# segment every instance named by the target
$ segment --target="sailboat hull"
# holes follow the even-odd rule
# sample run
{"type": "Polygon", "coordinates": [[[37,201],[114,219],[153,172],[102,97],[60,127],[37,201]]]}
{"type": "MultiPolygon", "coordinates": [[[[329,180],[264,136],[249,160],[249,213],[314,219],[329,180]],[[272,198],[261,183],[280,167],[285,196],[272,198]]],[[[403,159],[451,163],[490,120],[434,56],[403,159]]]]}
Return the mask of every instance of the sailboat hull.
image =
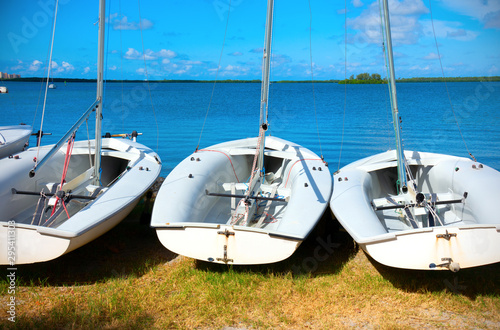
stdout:
{"type": "MultiPolygon", "coordinates": [[[[161,164],[157,155],[150,149],[132,141],[121,139],[103,139],[102,162],[102,183],[104,188],[93,201],[75,199],[68,202],[66,206],[71,215],[68,219],[64,213],[52,223],[44,222],[47,216],[36,218],[36,205],[41,197],[21,194],[14,194],[12,189],[23,192],[47,192],[47,188],[52,186],[60,181],[61,169],[66,154],[61,149],[32,179],[27,174],[34,164],[32,159],[38,152],[33,148],[19,154],[19,158],[6,159],[0,160],[0,182],[4,185],[0,189],[0,252],[0,264],[25,264],[52,260],[89,242],[111,229],[130,213],[142,196],[156,180],[160,172],[161,164]],[[16,252],[10,254],[6,251],[16,252]]],[[[88,141],[80,141],[75,143],[66,182],[73,186],[72,194],[79,195],[91,194],[87,191],[97,187],[92,184],[92,178],[89,173],[93,172],[90,166],[88,153],[89,149],[88,141]]],[[[51,146],[40,149],[40,157],[47,153],[51,146]]],[[[91,141],[91,151],[93,151],[93,141],[91,141]]]]}
{"type": "MultiPolygon", "coordinates": [[[[444,204],[434,206],[439,219],[432,216],[422,207],[412,207],[411,216],[415,222],[416,227],[411,224],[404,208],[390,209],[392,204],[401,203],[396,192],[396,152],[387,152],[364,159],[346,166],[334,175],[335,185],[330,204],[333,213],[340,223],[359,245],[365,251],[378,262],[388,266],[409,269],[457,270],[500,262],[500,218],[494,208],[500,197],[500,173],[485,165],[463,158],[437,154],[406,151],[405,156],[410,168],[414,174],[418,190],[426,193],[444,204]],[[386,205],[388,209],[380,208],[381,203],[386,205]]],[[[415,201],[412,197],[408,197],[411,202],[415,201]]]]}
{"type": "Polygon", "coordinates": [[[176,253],[201,260],[219,263],[244,264],[262,264],[280,261],[290,256],[307,236],[314,227],[327,207],[332,188],[332,181],[328,169],[320,158],[310,151],[292,143],[273,137],[266,138],[265,163],[266,173],[274,178],[268,177],[260,183],[259,196],[281,199],[272,201],[262,200],[252,200],[248,206],[247,219],[245,215],[245,204],[241,196],[245,194],[255,152],[256,138],[232,141],[213,146],[190,155],[173,170],[165,180],[157,196],[153,210],[151,226],[156,229],[159,239],[166,248],[176,253]]]}
{"type": "Polygon", "coordinates": [[[14,154],[23,150],[27,144],[32,131],[32,127],[28,125],[16,125],[14,126],[6,126],[0,127],[0,159],[8,156],[14,154]]]}

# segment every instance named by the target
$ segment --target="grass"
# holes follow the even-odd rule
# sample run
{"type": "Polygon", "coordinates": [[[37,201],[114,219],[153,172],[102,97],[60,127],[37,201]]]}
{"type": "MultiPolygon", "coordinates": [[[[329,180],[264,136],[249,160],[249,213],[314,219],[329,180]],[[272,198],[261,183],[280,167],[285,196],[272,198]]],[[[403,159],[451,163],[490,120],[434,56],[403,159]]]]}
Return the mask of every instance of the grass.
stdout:
{"type": "MultiPolygon", "coordinates": [[[[153,229],[135,219],[140,219],[144,208],[142,203],[127,219],[111,231],[91,243],[60,258],[46,263],[18,266],[17,301],[17,318],[15,324],[8,323],[6,313],[0,320],[0,328],[14,325],[19,328],[186,328],[221,329],[225,327],[246,328],[340,328],[352,327],[415,328],[425,327],[438,328],[500,328],[500,264],[462,270],[456,274],[446,271],[410,271],[386,267],[375,262],[356,246],[348,235],[337,227],[327,213],[321,221],[315,231],[288,260],[271,265],[249,266],[228,266],[207,263],[175,255],[160,244],[153,229]]],[[[3,276],[0,283],[0,304],[4,306],[8,298],[7,283],[3,276]]]]}

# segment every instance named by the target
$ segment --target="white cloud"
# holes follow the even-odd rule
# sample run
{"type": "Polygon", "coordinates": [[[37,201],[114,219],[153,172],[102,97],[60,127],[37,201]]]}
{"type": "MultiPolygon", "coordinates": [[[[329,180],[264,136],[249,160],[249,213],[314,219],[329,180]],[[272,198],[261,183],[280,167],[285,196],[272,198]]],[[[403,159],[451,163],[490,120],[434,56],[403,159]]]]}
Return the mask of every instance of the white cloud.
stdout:
{"type": "Polygon", "coordinates": [[[439,59],[440,56],[438,54],[434,53],[429,53],[428,55],[423,57],[424,60],[432,60],[439,59]]]}
{"type": "Polygon", "coordinates": [[[28,70],[34,72],[38,71],[40,68],[40,67],[43,63],[41,61],[35,60],[30,64],[30,66],[28,70]]]}
{"type": "Polygon", "coordinates": [[[494,65],[493,64],[489,70],[488,69],[488,74],[493,75],[497,75],[500,71],[498,67],[494,65]]]}
{"type": "Polygon", "coordinates": [[[119,20],[115,20],[113,23],[113,29],[116,30],[139,30],[142,26],[142,30],[145,30],[150,29],[154,26],[153,22],[147,19],[143,19],[141,20],[141,24],[138,22],[129,22],[127,17],[125,15],[123,18],[119,20]]]}
{"type": "MultiPolygon", "coordinates": [[[[410,44],[416,43],[422,33],[422,27],[418,20],[420,16],[429,12],[427,8],[421,0],[404,0],[400,1],[394,0],[389,0],[392,39],[395,43],[410,44]]],[[[350,42],[373,43],[381,43],[380,14],[378,3],[374,2],[356,18],[347,20],[347,26],[359,32],[350,38],[350,42]]]]}
{"type": "Polygon", "coordinates": [[[112,71],[114,71],[118,68],[114,65],[108,68],[108,69],[112,71]]]}
{"type": "Polygon", "coordinates": [[[54,73],[71,72],[75,70],[74,66],[67,62],[63,61],[62,61],[60,66],[56,61],[52,61],[51,64],[51,71],[54,73]]]}
{"type": "Polygon", "coordinates": [[[444,5],[450,9],[461,14],[471,17],[479,21],[484,24],[485,28],[500,28],[500,1],[496,0],[440,0],[444,5]]]}
{"type": "Polygon", "coordinates": [[[352,3],[354,7],[358,8],[363,6],[364,5],[362,1],[360,0],[353,0],[352,3]]]}
{"type": "Polygon", "coordinates": [[[165,59],[162,60],[162,64],[169,64],[170,62],[170,60],[165,58],[165,59]]]}
{"type": "MultiPolygon", "coordinates": [[[[438,20],[434,20],[434,30],[436,34],[436,37],[446,39],[453,39],[461,41],[468,41],[476,39],[479,33],[474,31],[464,29],[462,23],[458,22],[442,21],[438,20]]],[[[432,37],[434,34],[432,27],[432,22],[429,20],[422,20],[423,30],[426,35],[432,37]]]]}
{"type": "Polygon", "coordinates": [[[20,60],[18,60],[18,65],[14,66],[9,69],[12,71],[16,71],[24,69],[23,64],[24,63],[20,60]]]}
{"type": "Polygon", "coordinates": [[[421,67],[417,65],[415,66],[413,66],[409,68],[410,70],[421,71],[428,71],[430,70],[430,66],[428,65],[424,67],[421,67]]]}
{"type": "Polygon", "coordinates": [[[229,54],[227,55],[231,56],[241,56],[244,54],[242,53],[237,51],[229,54]]]}
{"type": "Polygon", "coordinates": [[[177,56],[177,55],[174,51],[168,50],[163,49],[157,52],[155,52],[149,49],[146,50],[144,55],[140,52],[133,48],[128,48],[127,52],[125,53],[124,58],[128,59],[137,60],[141,60],[144,58],[147,60],[153,60],[159,58],[173,58],[177,56]]]}
{"type": "Polygon", "coordinates": [[[72,72],[74,70],[74,66],[70,64],[67,62],[63,61],[62,64],[62,68],[67,72],[72,72]]]}
{"type": "Polygon", "coordinates": [[[83,73],[84,74],[86,74],[90,72],[90,67],[85,67],[83,73]]]}
{"type": "Polygon", "coordinates": [[[163,49],[156,53],[157,58],[158,57],[165,58],[172,58],[177,56],[177,54],[173,51],[163,49]]]}

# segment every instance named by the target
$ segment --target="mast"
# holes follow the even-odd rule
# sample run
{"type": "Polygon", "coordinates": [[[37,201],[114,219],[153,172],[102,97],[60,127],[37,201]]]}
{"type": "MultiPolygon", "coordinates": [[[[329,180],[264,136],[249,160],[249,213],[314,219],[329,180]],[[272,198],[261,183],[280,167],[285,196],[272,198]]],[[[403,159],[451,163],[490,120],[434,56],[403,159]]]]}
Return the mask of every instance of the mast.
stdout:
{"type": "Polygon", "coordinates": [[[399,185],[399,193],[407,191],[407,178],[405,168],[405,163],[404,152],[402,144],[400,122],[400,118],[398,109],[395,76],[394,64],[392,46],[392,41],[390,25],[388,1],[387,0],[383,0],[384,24],[385,37],[387,45],[387,51],[389,71],[389,76],[391,97],[392,115],[396,139],[397,155],[397,162],[399,185]]]}
{"type": "Polygon", "coordinates": [[[265,132],[268,128],[267,115],[268,106],[269,86],[270,61],[271,53],[272,30],[273,22],[274,0],[268,0],[267,11],[266,25],[265,40],[265,44],[263,52],[262,77],[260,110],[260,122],[259,137],[262,135],[259,148],[258,170],[262,170],[263,166],[265,143],[265,132]]]}
{"type": "Polygon", "coordinates": [[[98,103],[96,107],[95,143],[95,150],[94,173],[94,179],[99,186],[100,180],[100,173],[101,151],[102,146],[101,135],[102,116],[103,98],[103,77],[104,55],[105,22],[105,0],[100,0],[98,29],[99,27],[98,42],[97,74],[97,99],[98,103]]]}

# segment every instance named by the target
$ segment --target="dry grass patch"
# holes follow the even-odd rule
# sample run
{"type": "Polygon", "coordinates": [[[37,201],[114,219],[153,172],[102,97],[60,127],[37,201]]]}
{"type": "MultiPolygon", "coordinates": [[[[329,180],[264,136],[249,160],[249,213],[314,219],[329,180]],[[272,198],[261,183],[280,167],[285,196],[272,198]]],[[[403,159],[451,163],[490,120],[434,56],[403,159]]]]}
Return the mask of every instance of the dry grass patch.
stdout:
{"type": "MultiPolygon", "coordinates": [[[[316,230],[291,258],[277,264],[245,267],[210,264],[175,255],[167,250],[159,243],[153,230],[135,220],[140,217],[142,211],[139,207],[129,218],[107,234],[86,246],[56,260],[42,264],[18,266],[17,319],[16,325],[20,328],[185,328],[220,329],[229,326],[240,328],[320,328],[373,327],[392,328],[447,327],[500,328],[500,264],[452,273],[448,272],[424,272],[393,269],[376,263],[355,247],[349,236],[332,225],[333,221],[326,216],[316,230]]],[[[0,283],[0,305],[8,299],[5,279],[0,283]]],[[[0,320],[0,328],[8,324],[5,317],[0,320]]]]}

